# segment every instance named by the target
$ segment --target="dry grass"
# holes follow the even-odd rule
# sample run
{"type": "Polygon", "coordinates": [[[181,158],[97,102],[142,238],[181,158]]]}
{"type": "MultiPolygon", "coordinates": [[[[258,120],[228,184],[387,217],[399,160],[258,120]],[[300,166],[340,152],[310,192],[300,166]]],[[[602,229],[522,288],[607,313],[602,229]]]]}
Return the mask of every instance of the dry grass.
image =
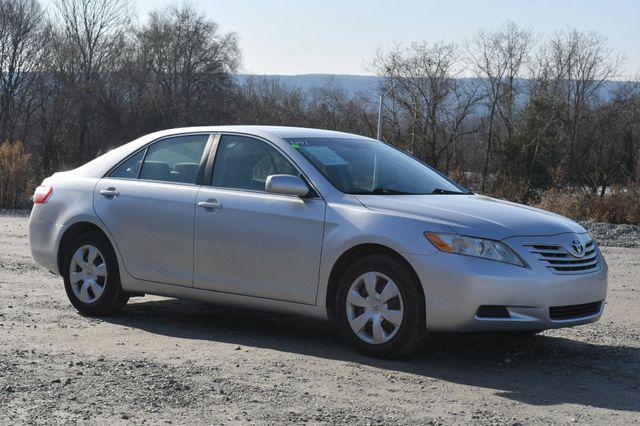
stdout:
{"type": "Polygon", "coordinates": [[[12,143],[6,141],[0,145],[0,207],[5,208],[15,208],[21,206],[34,189],[31,175],[32,171],[29,166],[30,155],[26,151],[23,144],[19,141],[12,143]]]}
{"type": "Polygon", "coordinates": [[[537,207],[564,215],[575,220],[593,220],[599,222],[622,224],[622,223],[640,225],[640,186],[636,184],[623,187],[614,187],[603,196],[585,191],[566,189],[562,190],[552,189],[542,193],[538,201],[531,204],[537,207]]]}

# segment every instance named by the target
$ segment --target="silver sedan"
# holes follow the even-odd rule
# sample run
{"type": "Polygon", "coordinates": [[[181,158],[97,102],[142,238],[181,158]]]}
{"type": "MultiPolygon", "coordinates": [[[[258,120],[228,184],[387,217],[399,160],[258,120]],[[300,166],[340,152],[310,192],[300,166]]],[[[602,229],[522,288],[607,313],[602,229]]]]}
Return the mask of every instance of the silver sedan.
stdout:
{"type": "Polygon", "coordinates": [[[366,354],[383,357],[400,356],[419,348],[427,331],[513,331],[527,333],[594,322],[602,315],[607,287],[607,266],[594,240],[578,223],[549,212],[472,193],[406,153],[370,138],[332,131],[284,127],[226,126],[177,129],[150,134],[120,147],[76,169],[51,175],[36,189],[29,227],[32,255],[39,264],[62,276],[69,300],[82,314],[99,316],[117,313],[130,297],[151,294],[264,309],[335,320],[349,343],[366,354]]]}

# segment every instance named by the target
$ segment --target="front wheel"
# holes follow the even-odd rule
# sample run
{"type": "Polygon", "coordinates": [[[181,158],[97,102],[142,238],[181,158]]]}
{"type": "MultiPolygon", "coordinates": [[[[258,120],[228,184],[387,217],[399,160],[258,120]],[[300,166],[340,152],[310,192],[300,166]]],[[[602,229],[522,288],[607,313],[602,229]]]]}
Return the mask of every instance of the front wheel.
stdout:
{"type": "Polygon", "coordinates": [[[336,311],[338,323],[345,338],[359,351],[369,356],[389,358],[407,355],[418,349],[423,340],[425,332],[425,318],[424,299],[419,288],[420,284],[406,265],[394,259],[380,255],[372,255],[356,261],[346,272],[340,282],[336,299],[336,311]]]}
{"type": "Polygon", "coordinates": [[[66,293],[73,306],[82,314],[90,316],[104,316],[116,313],[125,305],[129,297],[122,289],[120,281],[119,272],[116,255],[110,243],[106,237],[98,232],[91,231],[79,235],[68,247],[64,264],[63,275],[66,293]]]}

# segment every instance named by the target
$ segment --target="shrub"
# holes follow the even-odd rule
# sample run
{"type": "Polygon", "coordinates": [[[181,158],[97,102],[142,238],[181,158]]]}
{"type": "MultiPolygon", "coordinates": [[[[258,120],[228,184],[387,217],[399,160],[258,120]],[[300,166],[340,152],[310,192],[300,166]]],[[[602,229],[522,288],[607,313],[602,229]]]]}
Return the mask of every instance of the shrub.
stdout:
{"type": "Polygon", "coordinates": [[[29,164],[30,154],[27,153],[21,141],[12,142],[6,141],[0,145],[0,208],[17,208],[24,204],[27,198],[33,191],[33,187],[29,164]]]}

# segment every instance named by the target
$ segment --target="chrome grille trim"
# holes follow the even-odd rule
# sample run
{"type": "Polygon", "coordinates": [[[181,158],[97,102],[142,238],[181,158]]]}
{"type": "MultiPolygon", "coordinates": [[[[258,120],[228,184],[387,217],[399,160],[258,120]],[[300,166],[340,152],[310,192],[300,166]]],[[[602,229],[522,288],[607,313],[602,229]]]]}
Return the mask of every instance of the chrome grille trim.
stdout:
{"type": "Polygon", "coordinates": [[[590,240],[584,244],[585,252],[582,257],[577,257],[573,255],[560,244],[535,244],[537,243],[524,244],[525,248],[548,268],[554,273],[559,274],[574,274],[594,272],[599,269],[600,263],[594,241],[590,240]]]}

